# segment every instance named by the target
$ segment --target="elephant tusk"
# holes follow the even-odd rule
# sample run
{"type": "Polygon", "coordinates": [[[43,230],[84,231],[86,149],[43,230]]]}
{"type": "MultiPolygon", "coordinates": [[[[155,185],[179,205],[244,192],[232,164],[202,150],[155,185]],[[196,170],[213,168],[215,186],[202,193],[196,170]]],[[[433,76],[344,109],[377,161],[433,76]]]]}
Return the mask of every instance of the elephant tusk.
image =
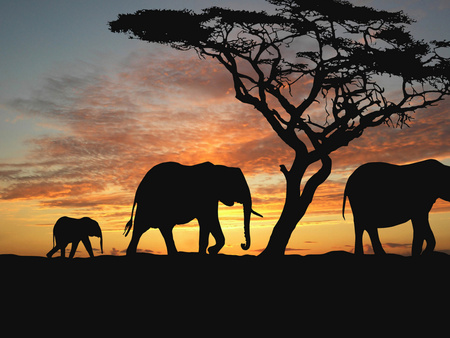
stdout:
{"type": "Polygon", "coordinates": [[[262,215],[258,213],[252,209],[251,208],[251,213],[252,213],[262,218],[263,218],[263,215],[262,215]]]}

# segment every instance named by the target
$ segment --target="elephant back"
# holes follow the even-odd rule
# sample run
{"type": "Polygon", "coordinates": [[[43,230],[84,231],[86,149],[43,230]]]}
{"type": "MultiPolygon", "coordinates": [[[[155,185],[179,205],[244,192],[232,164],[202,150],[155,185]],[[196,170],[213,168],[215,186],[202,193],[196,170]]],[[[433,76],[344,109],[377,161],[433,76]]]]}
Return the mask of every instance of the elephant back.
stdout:
{"type": "Polygon", "coordinates": [[[422,162],[406,165],[395,165],[387,163],[376,162],[365,164],[356,169],[353,174],[349,177],[345,191],[349,199],[354,216],[361,222],[365,224],[372,224],[378,227],[388,227],[408,221],[414,212],[426,209],[430,209],[436,199],[429,192],[431,185],[425,180],[420,177],[419,173],[424,163],[422,162]]]}
{"type": "Polygon", "coordinates": [[[157,165],[148,171],[138,187],[136,194],[136,201],[138,205],[138,210],[152,212],[156,211],[160,214],[172,213],[175,208],[178,214],[188,214],[195,213],[195,208],[205,200],[213,186],[211,182],[211,168],[215,166],[208,162],[192,166],[187,166],[172,162],[166,162],[157,165]]]}
{"type": "Polygon", "coordinates": [[[75,239],[80,239],[80,232],[79,228],[80,224],[79,225],[80,220],[65,216],[59,218],[55,225],[53,229],[53,233],[55,237],[57,243],[67,243],[71,242],[75,239]]]}

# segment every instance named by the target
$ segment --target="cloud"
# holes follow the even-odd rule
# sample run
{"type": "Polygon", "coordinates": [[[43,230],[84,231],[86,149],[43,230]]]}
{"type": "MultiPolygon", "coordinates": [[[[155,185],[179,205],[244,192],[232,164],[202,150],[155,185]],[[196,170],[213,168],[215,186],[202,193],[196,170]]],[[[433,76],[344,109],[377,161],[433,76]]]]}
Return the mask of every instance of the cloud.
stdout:
{"type": "MultiPolygon", "coordinates": [[[[118,256],[122,254],[126,254],[126,249],[119,250],[114,247],[110,250],[110,254],[114,256],[118,256]]],[[[147,253],[156,254],[160,254],[161,252],[149,249],[137,249],[137,252],[140,253],[147,253]]]]}
{"type": "Polygon", "coordinates": [[[336,151],[333,156],[335,167],[351,167],[358,166],[363,163],[377,161],[401,164],[414,162],[429,158],[444,159],[450,157],[450,125],[448,117],[450,113],[450,101],[447,100],[434,107],[430,107],[424,110],[420,110],[414,114],[414,119],[410,128],[406,127],[401,129],[397,128],[390,128],[383,125],[376,128],[368,128],[361,137],[351,142],[348,147],[344,147],[336,151]]]}
{"type": "MultiPolygon", "coordinates": [[[[103,206],[113,207],[116,206],[127,206],[132,205],[133,198],[123,193],[94,194],[90,192],[80,193],[68,194],[63,198],[47,198],[42,200],[41,205],[45,207],[74,208],[94,209],[98,211],[102,210],[103,206]]],[[[117,215],[123,216],[123,212],[117,215]]]]}
{"type": "Polygon", "coordinates": [[[383,243],[383,247],[392,248],[410,249],[411,249],[412,244],[410,243],[395,243],[389,242],[387,243],[383,243]]]}
{"type": "Polygon", "coordinates": [[[304,248],[286,248],[285,251],[288,252],[306,251],[308,251],[312,249],[304,248]]]}
{"type": "MultiPolygon", "coordinates": [[[[160,253],[159,251],[155,251],[150,249],[137,249],[136,251],[139,253],[160,253]]],[[[126,250],[125,251],[126,253],[126,250]]]]}
{"type": "Polygon", "coordinates": [[[27,140],[30,151],[26,161],[5,166],[0,173],[0,180],[11,182],[1,192],[3,199],[32,198],[53,198],[84,195],[86,191],[99,192],[111,185],[119,185],[125,189],[135,189],[139,180],[153,165],[163,161],[171,160],[192,164],[208,160],[233,166],[239,166],[251,173],[257,170],[265,170],[266,164],[274,161],[275,155],[279,150],[280,142],[256,112],[240,104],[228,93],[230,82],[225,73],[221,73],[209,63],[193,58],[182,61],[144,53],[143,55],[131,55],[118,74],[105,75],[102,68],[90,69],[86,74],[57,74],[47,79],[45,84],[30,97],[15,100],[11,106],[22,113],[41,116],[56,127],[56,132],[27,140]]]}
{"type": "MultiPolygon", "coordinates": [[[[364,254],[374,254],[373,248],[371,244],[363,244],[363,250],[364,254]]],[[[344,245],[345,248],[349,248],[349,251],[347,252],[354,253],[354,245],[344,245]]]]}
{"type": "MultiPolygon", "coordinates": [[[[101,65],[91,65],[80,71],[80,66],[65,72],[57,71],[45,80],[43,85],[30,96],[15,100],[8,105],[24,116],[40,117],[40,124],[46,126],[45,133],[28,139],[26,143],[29,151],[22,162],[0,163],[0,197],[5,200],[36,199],[45,208],[71,208],[96,211],[100,208],[130,206],[134,192],[145,173],[156,164],[165,161],[176,161],[186,164],[193,164],[205,161],[242,168],[249,181],[255,205],[266,210],[264,221],[277,218],[284,202],[286,184],[278,166],[284,164],[289,167],[294,156],[293,151],[280,140],[260,113],[235,99],[229,74],[214,61],[200,60],[193,54],[183,54],[184,59],[168,54],[138,50],[122,60],[116,69],[109,69],[101,65]]],[[[418,112],[410,128],[396,129],[383,126],[366,130],[363,136],[332,154],[334,173],[318,190],[308,213],[339,213],[342,206],[342,195],[346,179],[354,168],[367,161],[381,161],[404,163],[431,157],[440,159],[450,157],[450,127],[448,121],[450,105],[445,102],[439,106],[418,112]]],[[[123,219],[123,213],[118,210],[115,217],[123,219]]]]}
{"type": "Polygon", "coordinates": [[[114,247],[110,250],[110,254],[114,256],[117,256],[122,252],[114,247]]]}

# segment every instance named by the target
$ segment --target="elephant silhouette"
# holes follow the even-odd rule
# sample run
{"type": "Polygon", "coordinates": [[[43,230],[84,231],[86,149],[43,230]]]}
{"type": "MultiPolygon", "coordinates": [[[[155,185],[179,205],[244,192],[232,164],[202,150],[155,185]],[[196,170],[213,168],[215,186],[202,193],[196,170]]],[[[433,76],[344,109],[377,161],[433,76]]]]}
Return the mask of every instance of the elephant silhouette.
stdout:
{"type": "Polygon", "coordinates": [[[81,240],[84,245],[91,258],[94,257],[91,244],[89,238],[91,236],[99,237],[100,239],[101,252],[103,253],[103,242],[102,233],[98,222],[88,217],[84,217],[80,219],[71,218],[71,217],[64,216],[59,218],[55,224],[53,230],[53,248],[47,253],[47,257],[50,258],[59,250],[61,250],[61,257],[65,257],[65,249],[68,244],[72,243],[71,252],[70,250],[69,258],[73,258],[79,243],[81,240]],[[54,244],[56,239],[56,245],[54,244]]]}
{"type": "Polygon", "coordinates": [[[342,212],[344,219],[346,196],[349,200],[354,218],[355,242],[355,254],[363,255],[363,235],[364,229],[368,232],[375,255],[385,254],[378,235],[378,228],[391,227],[412,220],[413,229],[412,256],[421,255],[423,242],[427,244],[423,254],[427,254],[433,251],[435,246],[435,239],[429,223],[428,215],[435,201],[439,198],[450,202],[450,167],[435,160],[427,160],[405,165],[396,165],[378,162],[365,164],[356,169],[349,178],[345,188],[342,212]]]}
{"type": "Polygon", "coordinates": [[[252,209],[252,200],[250,190],[242,171],[238,168],[234,168],[221,165],[215,165],[209,162],[188,166],[173,162],[165,162],[151,168],[142,180],[137,189],[131,213],[131,218],[125,227],[124,235],[127,236],[133,225],[133,214],[136,204],[137,206],[134,221],[134,227],[131,240],[127,250],[127,256],[136,253],[138,243],[142,234],[150,228],[159,228],[167,246],[167,251],[169,255],[177,253],[172,232],[174,226],[178,224],[185,224],[196,218],[199,223],[199,254],[206,254],[210,232],[217,243],[208,249],[209,254],[217,254],[224,245],[225,240],[218,217],[218,201],[230,207],[236,202],[243,204],[244,220],[244,232],[246,243],[240,246],[246,251],[250,246],[250,219],[251,213],[263,217],[252,209]]]}

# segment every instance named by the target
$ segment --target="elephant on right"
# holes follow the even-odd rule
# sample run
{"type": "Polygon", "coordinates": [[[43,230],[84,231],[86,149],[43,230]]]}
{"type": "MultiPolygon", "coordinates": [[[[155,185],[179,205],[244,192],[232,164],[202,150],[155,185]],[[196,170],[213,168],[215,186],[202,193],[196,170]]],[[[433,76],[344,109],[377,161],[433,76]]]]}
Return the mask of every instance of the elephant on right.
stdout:
{"type": "Polygon", "coordinates": [[[348,197],[354,218],[355,240],[355,254],[360,255],[364,254],[363,249],[363,231],[367,231],[371,240],[373,249],[375,254],[385,254],[378,235],[378,228],[391,227],[412,220],[413,229],[412,256],[419,256],[422,252],[423,243],[425,240],[427,244],[423,254],[431,253],[434,249],[436,242],[429,223],[428,215],[433,205],[438,198],[450,202],[450,167],[443,164],[436,160],[426,160],[420,162],[404,165],[396,165],[379,162],[365,164],[357,168],[348,179],[344,193],[342,213],[344,218],[346,198],[348,197]]]}

